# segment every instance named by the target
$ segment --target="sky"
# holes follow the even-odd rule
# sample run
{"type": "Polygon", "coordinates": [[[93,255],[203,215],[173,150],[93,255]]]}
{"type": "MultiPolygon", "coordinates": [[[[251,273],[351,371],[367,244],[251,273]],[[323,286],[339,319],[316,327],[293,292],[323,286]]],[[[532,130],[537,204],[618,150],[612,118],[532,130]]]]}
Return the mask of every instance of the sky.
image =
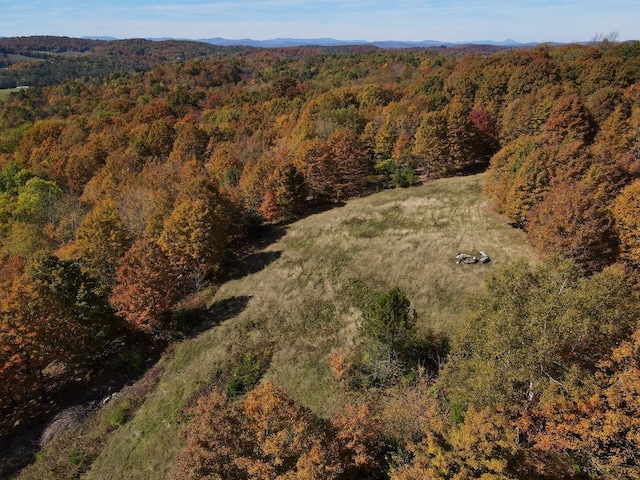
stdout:
{"type": "Polygon", "coordinates": [[[307,1],[299,0],[223,0],[217,1],[185,0],[0,0],[0,36],[56,35],[73,37],[92,36],[109,36],[119,38],[156,38],[165,37],[191,39],[221,37],[229,39],[318,38],[376,41],[392,40],[407,41],[433,40],[451,42],[511,39],[522,42],[571,42],[588,41],[599,35],[617,34],[617,40],[640,40],[640,0],[514,0],[508,1],[486,0],[382,0],[378,1],[344,0],[307,1]]]}

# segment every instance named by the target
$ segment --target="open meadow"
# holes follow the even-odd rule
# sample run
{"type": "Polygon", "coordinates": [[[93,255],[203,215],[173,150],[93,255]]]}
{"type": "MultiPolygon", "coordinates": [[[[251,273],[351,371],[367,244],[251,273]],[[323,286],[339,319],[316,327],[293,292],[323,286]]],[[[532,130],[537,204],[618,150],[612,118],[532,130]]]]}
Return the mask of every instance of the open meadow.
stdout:
{"type": "Polygon", "coordinates": [[[19,89],[15,88],[11,88],[7,89],[0,89],[0,100],[5,99],[10,93],[19,91],[19,89]]]}
{"type": "Polygon", "coordinates": [[[180,343],[161,362],[162,373],[156,386],[133,417],[112,433],[107,444],[89,472],[89,478],[165,478],[170,474],[176,454],[184,443],[180,433],[186,422],[186,412],[195,395],[220,380],[225,371],[242,372],[242,366],[249,363],[300,402],[321,415],[328,415],[340,405],[341,398],[328,363],[332,350],[339,348],[348,349],[358,332],[358,294],[364,290],[382,291],[396,285],[405,291],[417,312],[420,334],[448,333],[465,314],[468,299],[481,288],[487,273],[516,259],[533,255],[525,242],[523,233],[510,227],[504,218],[494,213],[482,195],[482,175],[437,180],[414,188],[389,190],[347,202],[344,206],[310,216],[283,228],[280,236],[262,250],[247,256],[249,274],[238,274],[224,284],[204,291],[190,306],[206,312],[212,327],[180,343]],[[455,257],[460,251],[477,255],[478,250],[484,250],[492,259],[487,264],[457,265],[455,257]]]}

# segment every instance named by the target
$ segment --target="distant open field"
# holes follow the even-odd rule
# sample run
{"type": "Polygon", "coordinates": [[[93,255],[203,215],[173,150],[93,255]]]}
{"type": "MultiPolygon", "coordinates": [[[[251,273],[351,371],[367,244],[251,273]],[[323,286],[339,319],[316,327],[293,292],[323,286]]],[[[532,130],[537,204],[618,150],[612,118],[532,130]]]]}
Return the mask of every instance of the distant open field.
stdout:
{"type": "Polygon", "coordinates": [[[342,401],[328,365],[329,356],[334,348],[348,348],[357,332],[358,311],[353,294],[355,285],[381,291],[397,285],[405,291],[418,313],[421,334],[428,331],[449,332],[467,312],[466,298],[483,287],[483,279],[489,272],[518,258],[532,256],[521,232],[510,228],[504,218],[494,213],[481,194],[483,175],[438,180],[416,188],[391,190],[351,201],[341,207],[310,216],[287,227],[267,247],[245,258],[246,271],[240,271],[227,283],[204,292],[193,304],[208,312],[211,321],[219,324],[177,345],[173,353],[162,360],[165,368],[159,383],[133,418],[113,433],[104,450],[89,472],[89,478],[159,479],[168,477],[183,440],[179,434],[185,423],[185,407],[197,392],[216,378],[232,358],[242,358],[250,353],[269,351],[272,359],[265,375],[320,415],[329,415],[342,401]],[[455,254],[463,252],[475,255],[481,249],[493,258],[488,264],[456,265],[455,254]]]}
{"type": "Polygon", "coordinates": [[[15,92],[20,90],[16,88],[11,88],[9,89],[0,89],[0,100],[6,98],[10,93],[15,92]]]}
{"type": "Polygon", "coordinates": [[[11,63],[17,63],[27,61],[38,61],[42,59],[38,58],[25,55],[17,54],[7,54],[7,57],[11,63]]]}
{"type": "Polygon", "coordinates": [[[0,89],[0,100],[6,98],[10,93],[17,92],[24,89],[26,87],[22,87],[20,88],[16,88],[0,89]]]}

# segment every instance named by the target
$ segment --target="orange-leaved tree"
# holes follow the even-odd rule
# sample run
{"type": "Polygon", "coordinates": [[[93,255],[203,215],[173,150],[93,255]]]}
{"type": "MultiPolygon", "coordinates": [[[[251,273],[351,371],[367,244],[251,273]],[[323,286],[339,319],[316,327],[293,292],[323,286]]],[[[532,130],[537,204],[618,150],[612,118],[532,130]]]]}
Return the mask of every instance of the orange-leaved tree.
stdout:
{"type": "Polygon", "coordinates": [[[265,193],[264,199],[258,211],[268,221],[272,221],[289,220],[295,218],[304,212],[308,192],[308,188],[303,175],[299,172],[295,166],[291,164],[285,164],[280,166],[269,176],[268,181],[269,187],[265,193]]]}
{"type": "Polygon", "coordinates": [[[411,460],[403,462],[391,469],[392,480],[416,480],[428,478],[449,479],[470,479],[474,478],[502,480],[521,478],[518,474],[520,448],[517,443],[516,431],[502,412],[494,408],[477,409],[470,407],[461,422],[452,422],[435,409],[427,413],[431,420],[424,430],[424,438],[417,442],[410,442],[407,446],[411,460]]]}
{"type": "Polygon", "coordinates": [[[341,455],[341,461],[347,477],[350,473],[355,479],[380,469],[380,456],[383,451],[384,445],[382,438],[382,425],[379,417],[369,404],[365,403],[357,406],[349,404],[332,419],[331,424],[333,429],[334,441],[341,455]]]}
{"type": "Polygon", "coordinates": [[[326,142],[318,140],[313,140],[304,144],[299,153],[296,166],[303,172],[311,188],[322,196],[328,196],[338,199],[342,199],[357,196],[365,191],[367,178],[373,168],[372,154],[365,143],[352,129],[343,128],[333,132],[326,142]]]}
{"type": "Polygon", "coordinates": [[[626,261],[636,267],[640,266],[640,180],[636,180],[635,182],[625,188],[616,199],[612,209],[616,224],[616,230],[620,240],[621,257],[626,261]]]}
{"type": "Polygon", "coordinates": [[[558,478],[570,478],[576,471],[583,474],[580,478],[640,478],[640,369],[637,361],[640,351],[640,329],[636,331],[631,337],[612,350],[611,355],[599,363],[598,369],[592,377],[585,377],[579,390],[558,389],[554,395],[549,395],[520,419],[517,426],[527,435],[531,450],[531,459],[537,462],[540,471],[558,478]]]}
{"type": "Polygon", "coordinates": [[[142,238],[134,243],[124,256],[120,260],[116,273],[116,282],[109,300],[116,311],[122,317],[134,328],[145,331],[158,332],[167,324],[169,311],[181,294],[180,279],[178,273],[164,252],[155,242],[142,238]]]}
{"type": "Polygon", "coordinates": [[[86,333],[82,327],[73,317],[69,308],[42,282],[32,280],[25,274],[18,277],[3,291],[0,300],[0,383],[0,404],[6,406],[8,402],[28,402],[37,395],[46,396],[47,384],[45,370],[52,362],[67,366],[75,354],[82,353],[86,333]]]}
{"type": "Polygon", "coordinates": [[[187,446],[178,456],[174,478],[187,480],[203,478],[222,479],[243,479],[250,478],[263,480],[308,479],[335,479],[341,470],[336,450],[329,443],[319,421],[308,411],[298,405],[283,391],[277,388],[269,381],[250,392],[242,402],[236,403],[229,401],[225,395],[215,391],[200,398],[192,411],[193,418],[187,433],[187,446]]]}
{"type": "Polygon", "coordinates": [[[586,272],[594,272],[613,262],[616,253],[617,239],[613,231],[613,220],[608,210],[589,187],[581,183],[573,182],[566,182],[556,186],[552,191],[547,194],[543,201],[532,209],[527,224],[528,239],[533,246],[543,254],[560,255],[572,259],[586,272]]]}

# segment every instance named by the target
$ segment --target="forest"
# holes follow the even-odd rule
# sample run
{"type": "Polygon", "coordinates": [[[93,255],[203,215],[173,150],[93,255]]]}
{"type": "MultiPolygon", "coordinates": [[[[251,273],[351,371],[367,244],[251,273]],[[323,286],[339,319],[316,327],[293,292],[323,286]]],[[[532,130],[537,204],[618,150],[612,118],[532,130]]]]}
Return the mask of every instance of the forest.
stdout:
{"type": "MultiPolygon", "coordinates": [[[[467,479],[640,478],[640,42],[615,42],[470,52],[441,49],[384,50],[371,47],[260,49],[213,46],[194,42],[98,41],[35,37],[0,40],[0,51],[9,66],[0,70],[0,87],[31,86],[0,98],[0,438],[9,442],[17,432],[47,422],[80,394],[100,396],[104,387],[131,383],[177,342],[200,331],[201,316],[188,309],[189,300],[231,277],[238,257],[272,229],[354,198],[444,178],[484,172],[483,194],[514,229],[522,230],[538,258],[492,270],[470,313],[447,335],[424,336],[410,299],[398,286],[373,293],[354,283],[350,290],[358,317],[358,339],[350,351],[335,350],[327,366],[343,400],[328,416],[312,411],[262,374],[270,352],[265,348],[233,365],[218,384],[203,385],[184,414],[184,443],[171,478],[340,479],[467,479]]],[[[91,465],[65,452],[62,459],[38,457],[50,478],[79,478],[91,465]]]]}

